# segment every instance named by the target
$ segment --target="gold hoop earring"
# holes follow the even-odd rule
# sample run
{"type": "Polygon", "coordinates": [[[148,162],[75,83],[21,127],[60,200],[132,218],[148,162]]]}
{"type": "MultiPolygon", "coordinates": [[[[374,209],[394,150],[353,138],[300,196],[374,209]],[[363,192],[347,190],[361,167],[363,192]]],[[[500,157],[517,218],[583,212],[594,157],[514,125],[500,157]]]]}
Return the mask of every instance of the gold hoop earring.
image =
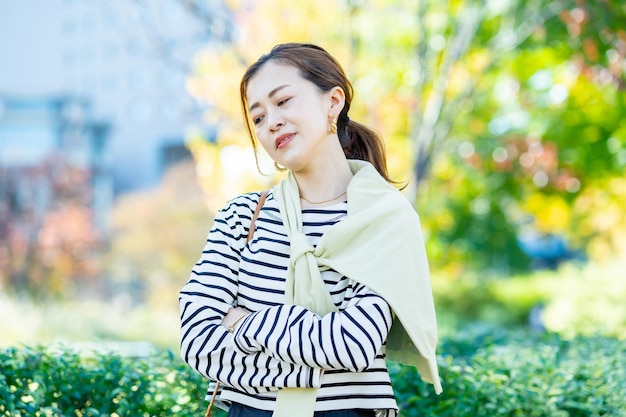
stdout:
{"type": "Polygon", "coordinates": [[[330,132],[333,134],[337,133],[337,121],[335,118],[331,118],[330,125],[330,132]]]}
{"type": "Polygon", "coordinates": [[[277,171],[282,172],[284,172],[288,170],[288,168],[280,166],[277,162],[274,162],[274,167],[277,171]]]}

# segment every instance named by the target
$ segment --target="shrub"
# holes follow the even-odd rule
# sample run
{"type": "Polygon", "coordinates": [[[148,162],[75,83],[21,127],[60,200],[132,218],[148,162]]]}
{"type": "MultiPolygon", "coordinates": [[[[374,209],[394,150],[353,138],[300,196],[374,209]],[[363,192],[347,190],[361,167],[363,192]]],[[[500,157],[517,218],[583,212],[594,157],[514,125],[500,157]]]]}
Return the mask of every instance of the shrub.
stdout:
{"type": "MultiPolygon", "coordinates": [[[[626,417],[626,370],[624,363],[626,348],[620,340],[597,337],[565,340],[555,335],[537,335],[484,328],[479,332],[468,332],[442,342],[439,363],[445,393],[436,397],[431,386],[422,381],[414,368],[390,363],[393,384],[403,417],[450,417],[454,416],[489,417],[511,416],[538,417],[626,417]]],[[[166,416],[189,417],[203,415],[206,405],[205,400],[206,380],[197,374],[169,351],[159,351],[149,358],[132,358],[109,352],[79,352],[67,346],[10,348],[0,351],[0,416],[22,417],[31,416],[74,416],[105,417],[166,416]]]]}
{"type": "Polygon", "coordinates": [[[393,385],[404,417],[441,417],[464,416],[481,417],[512,416],[535,417],[613,417],[626,416],[626,348],[620,340],[605,338],[578,338],[568,341],[553,335],[534,336],[525,332],[513,333],[494,332],[494,334],[472,335],[444,342],[441,347],[440,370],[445,392],[439,396],[434,395],[431,387],[420,379],[414,368],[391,364],[393,385]]]}
{"type": "Polygon", "coordinates": [[[129,416],[169,416],[173,414],[182,417],[203,415],[206,383],[200,376],[190,371],[186,364],[175,358],[171,352],[163,351],[148,359],[132,358],[109,352],[90,352],[86,354],[67,347],[27,347],[23,348],[10,348],[0,352],[0,415],[17,417],[46,416],[129,416]]]}

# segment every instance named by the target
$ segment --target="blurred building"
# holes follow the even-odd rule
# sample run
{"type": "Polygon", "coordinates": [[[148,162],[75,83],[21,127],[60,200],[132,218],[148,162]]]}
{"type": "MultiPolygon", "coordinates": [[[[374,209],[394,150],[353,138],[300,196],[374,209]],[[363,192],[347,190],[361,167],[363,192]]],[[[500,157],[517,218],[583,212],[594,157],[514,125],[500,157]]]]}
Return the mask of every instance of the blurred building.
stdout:
{"type": "MultiPolygon", "coordinates": [[[[210,33],[196,11],[185,7],[196,3],[173,0],[134,1],[130,0],[21,0],[0,1],[0,108],[27,124],[29,115],[33,117],[31,127],[14,136],[7,126],[14,122],[4,121],[4,132],[0,138],[0,155],[4,155],[2,163],[15,164],[17,159],[26,160],[49,148],[49,144],[58,139],[58,125],[66,115],[68,103],[79,103],[85,117],[81,122],[87,130],[92,129],[91,142],[99,135],[97,126],[107,126],[106,140],[101,143],[103,155],[107,155],[101,176],[109,175],[112,195],[156,185],[167,165],[189,156],[184,145],[185,130],[200,121],[199,108],[185,92],[185,79],[194,53],[208,41],[210,33]],[[48,125],[40,123],[39,119],[44,113],[59,120],[48,125]],[[30,111],[36,107],[49,109],[51,113],[30,111]],[[15,106],[30,106],[31,110],[16,111],[15,106]]],[[[65,152],[83,152],[66,146],[65,152]]]]}
{"type": "Polygon", "coordinates": [[[89,194],[85,199],[92,208],[95,225],[100,231],[106,230],[107,218],[113,198],[112,176],[108,165],[107,142],[110,125],[91,119],[90,102],[70,97],[56,98],[27,98],[0,96],[0,191],[3,197],[15,200],[2,202],[3,212],[10,209],[4,205],[8,203],[19,211],[26,206],[32,206],[33,213],[45,213],[53,203],[52,181],[41,179],[47,165],[54,163],[62,164],[75,172],[81,172],[88,180],[88,187],[80,191],[89,194]]]}

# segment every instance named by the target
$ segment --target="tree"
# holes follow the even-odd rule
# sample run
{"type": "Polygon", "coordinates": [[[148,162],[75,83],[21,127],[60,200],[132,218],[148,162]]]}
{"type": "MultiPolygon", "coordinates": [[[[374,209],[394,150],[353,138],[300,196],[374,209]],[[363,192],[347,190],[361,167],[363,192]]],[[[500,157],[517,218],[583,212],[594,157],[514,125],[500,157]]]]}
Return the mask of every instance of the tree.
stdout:
{"type": "MultiPolygon", "coordinates": [[[[188,90],[208,107],[205,123],[220,126],[216,145],[195,141],[194,152],[200,164],[215,168],[222,157],[219,149],[248,148],[237,97],[238,81],[246,66],[274,44],[286,41],[313,41],[321,44],[345,63],[357,91],[351,117],[377,127],[387,140],[393,177],[411,180],[406,193],[421,213],[435,264],[459,271],[469,268],[490,268],[503,272],[531,265],[517,242],[523,229],[563,235],[584,250],[596,234],[606,236],[607,228],[588,223],[584,232],[576,227],[592,213],[585,201],[587,193],[608,181],[613,185],[607,199],[618,205],[623,151],[621,80],[623,76],[623,21],[626,11],[603,2],[598,6],[581,1],[454,1],[450,2],[348,1],[296,6],[279,0],[256,3],[242,1],[229,3],[235,27],[234,36],[226,42],[210,45],[197,56],[188,90]],[[583,126],[570,117],[563,123],[562,114],[584,114],[592,102],[604,117],[588,117],[583,126]],[[583,59],[576,45],[594,45],[609,58],[583,59]],[[579,155],[593,141],[591,156],[573,164],[566,159],[576,151],[579,155]],[[569,138],[582,128],[594,134],[573,143],[569,138]],[[599,157],[613,162],[603,169],[591,161],[599,157]],[[604,10],[603,19],[590,18],[598,9],[604,10]]],[[[610,224],[613,230],[625,230],[620,218],[610,224]]],[[[229,178],[212,175],[210,180],[223,185],[229,178]]],[[[215,189],[204,180],[206,190],[215,189]]]]}
{"type": "MultiPolygon", "coordinates": [[[[529,265],[516,242],[527,235],[535,235],[534,240],[559,236],[569,248],[561,253],[561,257],[579,256],[572,249],[582,250],[595,259],[624,252],[625,246],[621,236],[626,227],[623,216],[615,214],[624,206],[622,174],[626,160],[624,129],[625,98],[615,78],[601,76],[607,71],[597,64],[591,72],[587,63],[580,59],[580,51],[570,47],[577,42],[562,21],[572,14],[581,14],[580,6],[562,2],[558,16],[537,27],[533,34],[520,44],[520,48],[492,63],[489,69],[475,86],[465,105],[468,110],[457,113],[446,143],[438,142],[445,151],[437,159],[426,190],[421,190],[430,200],[421,207],[437,220],[432,229],[437,231],[432,243],[441,259],[458,259],[447,266],[462,271],[458,264],[491,265],[501,269],[522,268],[529,265]],[[438,197],[437,190],[444,192],[445,197],[438,197]]],[[[598,20],[595,27],[599,34],[609,22],[598,20]]],[[[610,22],[623,21],[624,12],[610,16],[610,22]]]]}
{"type": "Polygon", "coordinates": [[[132,302],[146,301],[158,305],[172,305],[176,300],[172,295],[177,293],[188,278],[192,267],[199,257],[206,237],[212,222],[212,213],[207,207],[207,201],[196,181],[195,166],[191,160],[174,166],[167,171],[158,187],[153,190],[138,192],[121,196],[116,205],[112,217],[112,233],[110,250],[106,258],[106,271],[110,278],[110,295],[126,294],[132,302]]]}
{"type": "Polygon", "coordinates": [[[2,235],[0,242],[0,283],[19,292],[28,292],[37,296],[58,295],[76,288],[90,286],[100,270],[100,264],[96,255],[103,250],[104,239],[95,226],[91,204],[90,173],[88,169],[76,166],[61,155],[51,155],[36,166],[19,168],[3,168],[0,180],[0,192],[3,196],[0,205],[0,228],[2,235]]]}

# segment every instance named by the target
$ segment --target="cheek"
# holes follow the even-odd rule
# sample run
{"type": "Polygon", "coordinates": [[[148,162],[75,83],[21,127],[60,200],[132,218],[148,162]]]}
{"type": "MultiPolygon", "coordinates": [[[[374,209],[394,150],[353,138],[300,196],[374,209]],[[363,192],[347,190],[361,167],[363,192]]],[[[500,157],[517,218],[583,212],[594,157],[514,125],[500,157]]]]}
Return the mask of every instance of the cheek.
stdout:
{"type": "Polygon", "coordinates": [[[261,129],[257,130],[256,131],[256,137],[260,145],[268,152],[274,147],[270,145],[272,141],[271,135],[261,129]]]}

